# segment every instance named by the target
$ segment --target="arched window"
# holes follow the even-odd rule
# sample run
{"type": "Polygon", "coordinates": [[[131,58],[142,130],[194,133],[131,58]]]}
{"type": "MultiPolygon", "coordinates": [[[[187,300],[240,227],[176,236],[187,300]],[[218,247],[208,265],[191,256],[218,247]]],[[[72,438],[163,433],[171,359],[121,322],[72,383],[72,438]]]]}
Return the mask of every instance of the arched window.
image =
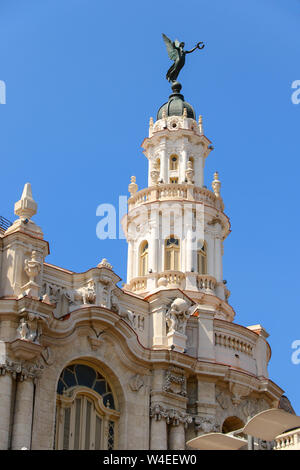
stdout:
{"type": "Polygon", "coordinates": [[[178,168],[178,156],[174,154],[173,153],[170,157],[170,170],[177,170],[178,168]]]}
{"type": "Polygon", "coordinates": [[[66,367],[63,371],[59,379],[57,390],[57,399],[55,441],[55,448],[59,450],[97,450],[106,449],[111,450],[115,448],[116,439],[115,430],[119,416],[112,391],[107,381],[98,371],[91,367],[83,364],[73,364],[66,367]]]}
{"type": "Polygon", "coordinates": [[[206,246],[205,242],[201,241],[198,241],[197,258],[197,272],[200,274],[207,274],[207,253],[206,246]]]}
{"type": "Polygon", "coordinates": [[[165,241],[165,270],[173,270],[178,271],[180,268],[179,262],[180,252],[180,244],[179,239],[175,238],[173,234],[167,239],[165,241]]]}
{"type": "Polygon", "coordinates": [[[141,243],[140,247],[140,251],[139,270],[139,275],[142,276],[146,276],[148,273],[148,243],[149,242],[145,241],[141,243]]]}

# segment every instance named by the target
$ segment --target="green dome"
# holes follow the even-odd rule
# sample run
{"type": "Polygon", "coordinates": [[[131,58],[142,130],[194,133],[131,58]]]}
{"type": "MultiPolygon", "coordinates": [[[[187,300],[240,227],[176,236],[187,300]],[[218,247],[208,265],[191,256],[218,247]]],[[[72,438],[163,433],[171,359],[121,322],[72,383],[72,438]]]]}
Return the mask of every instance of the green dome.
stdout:
{"type": "Polygon", "coordinates": [[[169,100],[159,108],[157,115],[157,120],[161,119],[164,111],[165,111],[166,117],[173,116],[183,116],[184,107],[187,111],[187,117],[190,118],[195,119],[195,112],[192,106],[188,102],[184,101],[184,96],[180,93],[181,87],[181,83],[175,82],[172,86],[173,93],[169,96],[169,100]]]}

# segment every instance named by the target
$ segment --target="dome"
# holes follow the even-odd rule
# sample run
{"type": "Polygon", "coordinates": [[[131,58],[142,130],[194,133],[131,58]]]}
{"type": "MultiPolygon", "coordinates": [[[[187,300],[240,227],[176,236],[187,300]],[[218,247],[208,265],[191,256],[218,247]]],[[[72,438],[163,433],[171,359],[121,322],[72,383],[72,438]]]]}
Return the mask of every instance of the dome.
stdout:
{"type": "Polygon", "coordinates": [[[157,115],[157,120],[161,119],[164,111],[165,111],[166,117],[173,116],[183,116],[184,107],[187,111],[187,117],[190,118],[195,119],[195,112],[191,104],[185,101],[184,100],[184,96],[180,93],[181,87],[181,83],[175,82],[172,86],[173,93],[169,96],[169,100],[159,108],[157,115]]]}

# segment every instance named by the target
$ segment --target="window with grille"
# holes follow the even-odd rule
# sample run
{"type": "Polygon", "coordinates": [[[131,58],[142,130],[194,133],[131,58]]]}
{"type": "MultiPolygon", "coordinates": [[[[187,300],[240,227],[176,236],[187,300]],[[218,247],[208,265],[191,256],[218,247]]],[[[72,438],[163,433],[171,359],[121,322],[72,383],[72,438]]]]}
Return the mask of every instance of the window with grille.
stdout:
{"type": "Polygon", "coordinates": [[[165,244],[165,270],[173,270],[178,271],[180,268],[179,258],[180,254],[180,244],[178,239],[173,236],[170,236],[170,238],[166,239],[165,244]]]}
{"type": "Polygon", "coordinates": [[[140,256],[139,275],[142,276],[146,276],[148,273],[148,243],[149,242],[145,241],[141,243],[140,248],[140,256]]]}
{"type": "Polygon", "coordinates": [[[81,364],[73,364],[64,369],[60,377],[57,390],[57,403],[55,433],[55,448],[61,450],[89,450],[114,449],[116,438],[115,434],[116,424],[119,418],[119,413],[115,408],[115,401],[110,387],[108,383],[102,375],[91,367],[81,364]]]}

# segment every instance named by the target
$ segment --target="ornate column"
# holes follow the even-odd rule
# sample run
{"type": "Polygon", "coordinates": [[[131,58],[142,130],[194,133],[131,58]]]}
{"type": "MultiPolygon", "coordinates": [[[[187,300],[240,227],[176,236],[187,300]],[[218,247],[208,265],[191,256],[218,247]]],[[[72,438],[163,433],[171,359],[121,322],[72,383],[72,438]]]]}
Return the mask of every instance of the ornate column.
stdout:
{"type": "Polygon", "coordinates": [[[180,422],[180,423],[172,425],[170,428],[169,437],[169,449],[174,450],[184,450],[185,448],[185,429],[184,424],[180,422]]]}
{"type": "Polygon", "coordinates": [[[167,426],[165,418],[165,412],[163,408],[159,404],[155,404],[150,410],[151,423],[150,434],[150,450],[167,450],[167,426]]]}
{"type": "Polygon", "coordinates": [[[27,378],[17,382],[16,399],[15,403],[14,418],[12,437],[12,450],[20,450],[25,448],[29,450],[31,446],[32,419],[33,417],[33,403],[34,385],[32,377],[27,378]]]}
{"type": "Polygon", "coordinates": [[[207,231],[205,235],[207,235],[205,239],[207,244],[207,272],[210,276],[214,276],[215,278],[215,253],[214,240],[212,236],[212,232],[207,231]]]}
{"type": "Polygon", "coordinates": [[[133,276],[132,274],[133,260],[134,255],[133,244],[133,240],[129,240],[128,243],[128,254],[127,273],[127,283],[129,283],[133,276]]]}
{"type": "Polygon", "coordinates": [[[222,265],[222,236],[218,234],[215,238],[215,277],[217,281],[218,282],[222,282],[223,278],[222,265]]]}
{"type": "Polygon", "coordinates": [[[164,185],[169,183],[168,176],[168,162],[166,150],[166,144],[165,139],[162,139],[161,152],[160,163],[161,161],[161,168],[160,179],[164,179],[163,180],[164,185]]]}
{"type": "MultiPolygon", "coordinates": [[[[180,175],[179,182],[181,183],[185,183],[186,174],[185,174],[187,167],[187,151],[185,147],[184,146],[181,152],[180,167],[180,172],[179,177],[180,175]]],[[[185,138],[184,141],[186,140],[185,138]]]]}
{"type": "Polygon", "coordinates": [[[6,365],[2,365],[0,368],[0,397],[1,395],[0,404],[0,450],[7,450],[9,445],[10,425],[12,403],[13,385],[13,377],[12,370],[6,365]]]}
{"type": "Polygon", "coordinates": [[[158,216],[157,212],[153,210],[151,216],[151,218],[149,226],[150,230],[149,251],[149,268],[153,270],[152,271],[153,273],[157,272],[157,251],[158,229],[158,216]]]}

